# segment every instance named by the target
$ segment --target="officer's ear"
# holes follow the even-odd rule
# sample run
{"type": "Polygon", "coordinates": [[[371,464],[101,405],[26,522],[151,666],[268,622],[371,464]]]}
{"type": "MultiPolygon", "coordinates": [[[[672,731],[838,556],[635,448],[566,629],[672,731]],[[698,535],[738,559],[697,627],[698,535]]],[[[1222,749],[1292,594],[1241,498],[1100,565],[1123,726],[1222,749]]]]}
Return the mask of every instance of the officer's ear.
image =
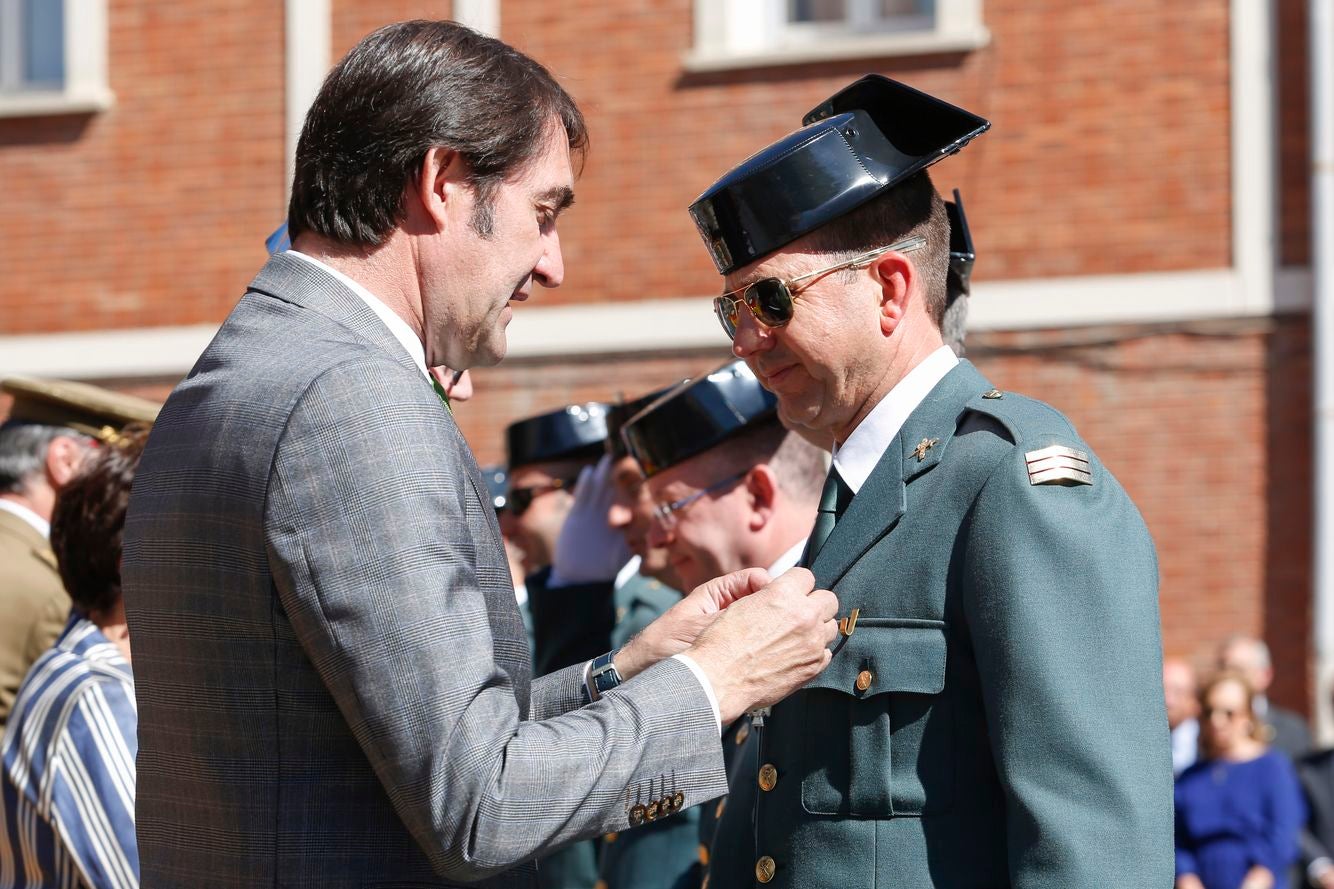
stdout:
{"type": "Polygon", "coordinates": [[[912,299],[912,293],[917,279],[916,268],[904,253],[890,252],[876,259],[869,268],[870,275],[879,287],[879,320],[882,333],[887,337],[893,335],[906,315],[912,299]]]}
{"type": "Polygon", "coordinates": [[[772,520],[778,488],[777,478],[770,465],[761,463],[750,469],[743,481],[746,488],[751,509],[748,521],[748,530],[759,531],[772,520]]]}
{"type": "Polygon", "coordinates": [[[407,215],[410,221],[414,216],[420,219],[430,228],[437,232],[445,229],[452,218],[465,220],[470,217],[461,214],[464,196],[472,189],[467,161],[456,151],[437,146],[428,150],[423,158],[415,182],[409,183],[406,198],[409,202],[407,215]]]}
{"type": "Polygon", "coordinates": [[[44,468],[47,481],[51,488],[57,492],[67,484],[77,472],[90,447],[74,437],[61,435],[56,437],[48,444],[44,458],[44,468]]]}

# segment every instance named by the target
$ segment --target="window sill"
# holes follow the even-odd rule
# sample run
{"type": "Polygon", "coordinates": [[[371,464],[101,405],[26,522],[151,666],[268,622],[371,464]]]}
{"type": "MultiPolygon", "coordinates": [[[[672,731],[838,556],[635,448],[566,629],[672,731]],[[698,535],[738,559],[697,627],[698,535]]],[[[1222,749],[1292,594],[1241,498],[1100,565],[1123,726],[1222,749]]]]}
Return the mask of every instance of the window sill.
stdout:
{"type": "Polygon", "coordinates": [[[883,35],[822,41],[808,45],[793,45],[760,52],[732,52],[715,48],[694,49],[683,58],[683,66],[689,72],[711,72],[873,58],[969,52],[986,46],[990,41],[990,31],[982,25],[973,29],[943,33],[923,33],[883,35]]]}
{"type": "Polygon", "coordinates": [[[35,92],[0,95],[0,118],[14,118],[47,116],[93,114],[104,112],[114,106],[115,96],[108,89],[56,92],[35,92]]]}

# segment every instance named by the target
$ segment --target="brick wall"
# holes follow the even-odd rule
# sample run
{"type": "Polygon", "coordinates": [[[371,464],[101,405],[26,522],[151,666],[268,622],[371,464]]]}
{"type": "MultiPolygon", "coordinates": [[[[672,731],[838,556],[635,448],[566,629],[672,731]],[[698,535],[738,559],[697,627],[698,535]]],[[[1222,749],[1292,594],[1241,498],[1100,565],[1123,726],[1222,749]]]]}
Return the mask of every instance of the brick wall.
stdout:
{"type": "Polygon", "coordinates": [[[144,0],[109,0],[109,77],[117,105],[103,114],[30,119],[0,118],[0,268],[0,334],[195,323],[221,320],[263,259],[262,240],[281,218],[283,197],[283,40],[281,7],[267,0],[195,0],[167,3],[144,0]]]}
{"type": "Polygon", "coordinates": [[[1230,264],[1227,0],[1167,4],[1140,2],[1073,4],[1056,0],[989,0],[984,9],[993,44],[975,53],[747,70],[708,75],[684,73],[680,59],[691,46],[691,0],[649,3],[506,1],[502,7],[504,37],[551,66],[588,112],[593,144],[576,206],[562,226],[568,277],[560,291],[541,297],[550,303],[680,296],[709,292],[716,278],[684,209],[718,174],[797,125],[803,112],[865,71],[879,70],[991,118],[994,130],[934,169],[940,188],[962,188],[977,242],[986,253],[976,273],[982,279],[1220,267],[1230,264]]]}

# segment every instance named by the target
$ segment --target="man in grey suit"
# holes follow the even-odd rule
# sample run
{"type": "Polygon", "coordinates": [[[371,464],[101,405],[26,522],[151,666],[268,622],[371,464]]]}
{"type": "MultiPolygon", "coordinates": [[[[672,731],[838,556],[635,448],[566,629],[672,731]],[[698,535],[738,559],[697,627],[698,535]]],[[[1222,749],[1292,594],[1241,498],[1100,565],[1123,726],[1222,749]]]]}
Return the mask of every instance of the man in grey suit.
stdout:
{"type": "Polygon", "coordinates": [[[493,510],[473,457],[426,372],[431,365],[462,369],[501,360],[512,305],[564,275],[555,220],[572,199],[572,157],[585,145],[584,123],[572,101],[541,66],[502,43],[448,22],[406,22],[370,34],[331,71],[309,113],[299,143],[289,216],[294,251],[273,255],[163,410],[141,464],[125,529],[123,584],[135,654],[140,741],[137,828],[144,886],[426,887],[495,878],[493,886],[531,886],[537,857],[573,840],[621,829],[725,792],[718,722],[784,696],[827,664],[837,602],[805,573],[740,572],[696,590],[624,649],[535,681],[493,510]]]}

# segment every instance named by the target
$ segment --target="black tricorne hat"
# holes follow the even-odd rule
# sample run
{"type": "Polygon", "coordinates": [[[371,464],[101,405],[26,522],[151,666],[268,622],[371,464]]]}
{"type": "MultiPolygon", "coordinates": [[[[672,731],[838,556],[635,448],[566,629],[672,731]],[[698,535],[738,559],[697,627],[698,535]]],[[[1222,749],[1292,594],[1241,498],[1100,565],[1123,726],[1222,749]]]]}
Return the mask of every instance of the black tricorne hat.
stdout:
{"type": "Polygon", "coordinates": [[[583,404],[569,405],[558,410],[514,422],[507,427],[506,437],[508,468],[512,471],[515,467],[551,461],[579,459],[599,456],[603,450],[603,443],[607,436],[606,417],[607,405],[599,402],[591,402],[583,404]]]}
{"type": "Polygon", "coordinates": [[[672,387],[666,387],[634,399],[609,405],[606,417],[607,434],[606,451],[614,462],[630,454],[620,433],[624,425],[633,417],[654,401],[668,393],[672,387]]]}
{"type": "Polygon", "coordinates": [[[625,423],[620,433],[628,450],[636,459],[647,477],[716,446],[744,429],[776,415],[777,398],[761,386],[744,361],[734,360],[699,378],[686,381],[674,387],[625,423]]]}
{"type": "Polygon", "coordinates": [[[863,204],[880,193],[960,149],[991,126],[988,120],[881,75],[865,75],[805,115],[803,128],[780,139],[725,174],[690,206],[690,212],[720,273],[725,274],[761,258],[863,204]]]}
{"type": "Polygon", "coordinates": [[[959,190],[954,188],[952,201],[945,202],[950,224],[950,253],[948,277],[948,293],[952,296],[957,295],[968,295],[970,291],[970,279],[975,259],[975,251],[959,190]]]}

